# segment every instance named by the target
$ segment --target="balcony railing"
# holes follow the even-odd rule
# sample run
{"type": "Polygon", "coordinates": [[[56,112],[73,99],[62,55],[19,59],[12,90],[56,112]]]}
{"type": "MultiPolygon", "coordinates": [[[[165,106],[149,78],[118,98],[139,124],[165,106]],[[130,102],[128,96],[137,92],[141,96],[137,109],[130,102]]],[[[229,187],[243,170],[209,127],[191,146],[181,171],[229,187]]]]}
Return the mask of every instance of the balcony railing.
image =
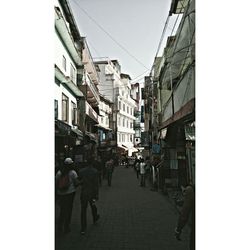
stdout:
{"type": "Polygon", "coordinates": [[[140,128],[140,121],[134,121],[134,128],[140,128]]]}

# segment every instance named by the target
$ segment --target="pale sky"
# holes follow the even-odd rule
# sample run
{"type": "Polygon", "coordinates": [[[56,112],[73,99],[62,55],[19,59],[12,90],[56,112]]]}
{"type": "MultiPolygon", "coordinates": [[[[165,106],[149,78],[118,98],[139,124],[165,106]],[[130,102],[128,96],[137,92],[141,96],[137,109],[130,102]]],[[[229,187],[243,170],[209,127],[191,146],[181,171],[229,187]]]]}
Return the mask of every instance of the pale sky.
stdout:
{"type": "Polygon", "coordinates": [[[140,75],[152,67],[154,59],[158,46],[165,22],[167,18],[171,2],[171,0],[68,0],[78,27],[82,36],[86,36],[92,57],[108,57],[111,59],[117,59],[120,63],[122,72],[130,75],[132,79],[140,75]],[[97,23],[133,56],[143,64],[139,63],[118,45],[101,29],[96,24],[97,23]],[[88,17],[85,12],[91,17],[88,17]],[[95,20],[95,22],[91,18],[95,20]]]}

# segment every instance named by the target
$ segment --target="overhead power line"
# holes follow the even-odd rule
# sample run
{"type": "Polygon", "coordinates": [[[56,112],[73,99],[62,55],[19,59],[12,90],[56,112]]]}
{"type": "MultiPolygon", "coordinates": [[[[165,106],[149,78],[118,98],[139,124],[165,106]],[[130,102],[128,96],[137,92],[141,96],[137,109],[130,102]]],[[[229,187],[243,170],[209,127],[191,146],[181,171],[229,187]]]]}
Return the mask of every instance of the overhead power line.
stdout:
{"type": "Polygon", "coordinates": [[[107,36],[109,36],[112,41],[113,41],[129,55],[141,65],[145,68],[149,70],[150,69],[146,66],[133,55],[122,45],[111,36],[110,33],[107,32],[98,22],[87,13],[88,12],[84,10],[78,3],[73,0],[72,0],[79,8],[81,10],[85,13],[87,17],[91,19],[107,36]]]}
{"type": "Polygon", "coordinates": [[[141,76],[150,71],[150,70],[147,70],[144,72],[131,80],[131,82],[139,81],[141,79],[143,78],[141,76]],[[140,76],[141,78],[139,78],[140,76]],[[139,79],[138,78],[139,78],[139,79]]]}
{"type": "MultiPolygon", "coordinates": [[[[169,22],[170,18],[170,15],[168,14],[166,21],[164,25],[164,26],[161,36],[159,44],[156,52],[155,57],[156,58],[160,50],[163,40],[164,39],[167,28],[169,28],[171,30],[171,34],[170,37],[172,36],[176,26],[178,20],[180,16],[180,14],[178,14],[176,19],[175,20],[174,26],[170,28],[171,27],[168,27],[169,22]]],[[[153,64],[151,68],[150,73],[151,74],[153,69],[154,63],[153,64]]]]}

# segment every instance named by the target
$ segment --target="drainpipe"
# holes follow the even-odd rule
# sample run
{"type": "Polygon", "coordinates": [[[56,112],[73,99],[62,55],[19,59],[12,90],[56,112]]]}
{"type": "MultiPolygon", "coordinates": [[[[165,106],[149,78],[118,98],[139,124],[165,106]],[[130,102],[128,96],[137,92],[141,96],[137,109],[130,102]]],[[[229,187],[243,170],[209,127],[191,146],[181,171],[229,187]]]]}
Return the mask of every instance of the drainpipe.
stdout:
{"type": "Polygon", "coordinates": [[[171,70],[171,63],[170,65],[170,77],[171,89],[171,93],[172,107],[172,115],[174,115],[174,102],[173,87],[172,75],[171,70]]]}

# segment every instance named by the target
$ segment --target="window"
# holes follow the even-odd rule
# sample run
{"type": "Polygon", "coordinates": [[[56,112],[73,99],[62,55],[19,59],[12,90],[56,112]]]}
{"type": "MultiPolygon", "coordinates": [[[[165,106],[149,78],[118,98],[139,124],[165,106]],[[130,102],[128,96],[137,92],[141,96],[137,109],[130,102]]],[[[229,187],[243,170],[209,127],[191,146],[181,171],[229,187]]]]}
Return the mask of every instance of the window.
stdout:
{"type": "Polygon", "coordinates": [[[125,111],[125,104],[123,104],[123,111],[125,111]]]}
{"type": "Polygon", "coordinates": [[[121,108],[121,102],[119,100],[118,105],[119,111],[121,108]]]}
{"type": "Polygon", "coordinates": [[[118,125],[119,127],[121,123],[119,122],[121,122],[121,118],[119,116],[118,118],[118,125]]]}
{"type": "Polygon", "coordinates": [[[75,83],[76,77],[76,71],[73,65],[71,63],[70,72],[70,76],[71,80],[75,83]]]}
{"type": "Polygon", "coordinates": [[[122,142],[126,141],[124,140],[125,138],[124,139],[124,134],[122,134],[122,142]]]}
{"type": "Polygon", "coordinates": [[[54,100],[54,111],[55,119],[58,119],[58,100],[54,100]]]}
{"type": "Polygon", "coordinates": [[[65,72],[66,70],[66,59],[63,55],[62,62],[62,66],[65,72]]]}
{"type": "Polygon", "coordinates": [[[133,142],[133,137],[134,136],[130,135],[130,142],[133,142]]]}
{"type": "Polygon", "coordinates": [[[121,137],[119,133],[118,136],[118,141],[121,142],[121,137]]]}
{"type": "Polygon", "coordinates": [[[125,127],[125,119],[123,117],[123,127],[125,127]]]}
{"type": "Polygon", "coordinates": [[[127,119],[127,128],[129,128],[129,123],[127,119]]]}
{"type": "Polygon", "coordinates": [[[72,123],[73,125],[77,125],[77,108],[75,103],[73,102],[71,102],[71,117],[72,123]]]}
{"type": "Polygon", "coordinates": [[[68,114],[69,110],[68,112],[68,107],[69,103],[68,103],[69,101],[67,96],[63,94],[62,95],[62,120],[68,122],[68,114]]]}
{"type": "Polygon", "coordinates": [[[131,115],[133,115],[133,110],[132,112],[133,109],[131,107],[130,112],[131,110],[131,115]]]}
{"type": "Polygon", "coordinates": [[[106,117],[106,125],[108,125],[108,117],[106,117]]]}
{"type": "Polygon", "coordinates": [[[133,129],[133,122],[130,123],[130,128],[133,129]]]}
{"type": "Polygon", "coordinates": [[[127,112],[129,115],[129,107],[127,105],[127,112]]]}

